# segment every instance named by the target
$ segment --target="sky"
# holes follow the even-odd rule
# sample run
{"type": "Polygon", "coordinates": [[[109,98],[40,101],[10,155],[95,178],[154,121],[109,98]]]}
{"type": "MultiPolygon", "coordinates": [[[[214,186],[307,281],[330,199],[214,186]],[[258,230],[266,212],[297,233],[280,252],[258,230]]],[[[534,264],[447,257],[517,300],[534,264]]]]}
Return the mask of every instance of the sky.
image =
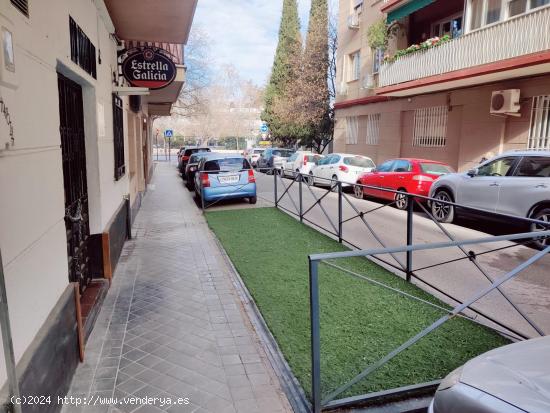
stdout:
{"type": "MultiPolygon", "coordinates": [[[[283,0],[199,0],[194,20],[193,27],[199,27],[207,33],[212,40],[211,49],[211,55],[217,65],[223,65],[230,64],[236,67],[243,79],[250,80],[260,86],[265,84],[268,79],[276,48],[283,0]]],[[[302,31],[306,29],[309,10],[311,0],[298,0],[302,31]]]]}

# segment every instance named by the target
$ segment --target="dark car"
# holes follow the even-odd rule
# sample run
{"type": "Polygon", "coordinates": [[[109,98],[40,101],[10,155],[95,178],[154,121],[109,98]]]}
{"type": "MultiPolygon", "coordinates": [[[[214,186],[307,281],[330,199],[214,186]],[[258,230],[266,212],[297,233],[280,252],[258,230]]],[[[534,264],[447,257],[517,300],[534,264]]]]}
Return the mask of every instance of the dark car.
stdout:
{"type": "Polygon", "coordinates": [[[214,154],[211,152],[199,152],[191,155],[186,165],[185,170],[182,176],[186,181],[186,185],[189,190],[194,190],[194,178],[199,164],[202,158],[207,154],[214,154]]]}
{"type": "Polygon", "coordinates": [[[271,173],[273,169],[280,170],[284,161],[288,160],[289,157],[294,154],[295,151],[291,149],[273,148],[267,148],[260,156],[260,157],[257,161],[257,169],[263,170],[267,173],[271,173]]]}
{"type": "Polygon", "coordinates": [[[206,147],[195,147],[191,148],[187,148],[182,152],[178,162],[178,168],[184,179],[185,177],[185,169],[191,155],[196,153],[203,152],[211,152],[210,148],[206,147]]]}

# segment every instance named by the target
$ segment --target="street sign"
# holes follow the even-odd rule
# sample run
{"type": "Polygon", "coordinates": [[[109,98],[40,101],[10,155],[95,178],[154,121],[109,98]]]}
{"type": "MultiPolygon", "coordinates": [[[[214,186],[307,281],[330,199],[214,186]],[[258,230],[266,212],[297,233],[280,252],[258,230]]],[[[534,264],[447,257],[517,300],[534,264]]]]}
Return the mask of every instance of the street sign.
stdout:
{"type": "Polygon", "coordinates": [[[173,131],[174,130],[168,129],[164,131],[164,137],[167,138],[172,138],[173,136],[173,131]]]}
{"type": "Polygon", "coordinates": [[[262,124],[260,128],[260,132],[262,133],[266,133],[268,132],[268,128],[267,124],[262,124]]]}

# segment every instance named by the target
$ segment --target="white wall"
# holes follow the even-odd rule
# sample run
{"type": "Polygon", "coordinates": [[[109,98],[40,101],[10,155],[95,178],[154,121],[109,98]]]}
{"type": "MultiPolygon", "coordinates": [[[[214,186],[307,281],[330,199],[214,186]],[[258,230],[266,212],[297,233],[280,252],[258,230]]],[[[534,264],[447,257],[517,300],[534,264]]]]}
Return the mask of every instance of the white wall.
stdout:
{"type": "MultiPolygon", "coordinates": [[[[12,6],[9,0],[0,0],[0,26],[8,27],[13,33],[15,52],[15,82],[6,85],[0,77],[0,94],[8,106],[15,133],[15,145],[9,150],[0,150],[0,247],[3,258],[16,360],[20,358],[33,339],[69,282],[68,277],[64,215],[64,195],[60,145],[57,70],[83,86],[90,220],[91,233],[98,233],[102,231],[122,201],[122,197],[129,192],[128,174],[115,183],[112,114],[112,72],[116,70],[116,47],[103,20],[98,15],[94,0],[29,0],[30,15],[28,19],[12,6]],[[97,65],[97,81],[70,60],[69,33],[69,14],[77,22],[101,54],[102,63],[97,65]],[[104,135],[98,121],[98,103],[103,106],[104,120],[104,135]]],[[[3,358],[0,358],[0,385],[6,378],[3,358]]]]}

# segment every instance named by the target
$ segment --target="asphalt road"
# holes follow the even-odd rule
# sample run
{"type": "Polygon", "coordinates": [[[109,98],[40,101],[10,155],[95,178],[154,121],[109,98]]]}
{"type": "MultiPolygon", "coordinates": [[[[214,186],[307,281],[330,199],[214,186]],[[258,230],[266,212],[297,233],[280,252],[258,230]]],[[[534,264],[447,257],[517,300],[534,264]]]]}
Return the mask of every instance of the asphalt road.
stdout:
{"type": "MultiPolygon", "coordinates": [[[[406,213],[381,202],[357,199],[348,191],[343,201],[343,218],[348,221],[343,224],[343,239],[362,249],[401,246],[406,245],[406,213]],[[357,216],[356,210],[363,212],[371,211],[363,217],[373,231],[357,216]]],[[[464,259],[465,255],[458,247],[446,249],[413,252],[413,267],[416,275],[436,287],[461,300],[465,300],[483,288],[488,286],[490,282],[470,260],[464,259]],[[459,260],[442,265],[437,264],[452,260],[459,260]]],[[[547,256],[501,287],[505,294],[546,333],[550,335],[550,256],[547,256]]],[[[537,251],[527,247],[509,242],[465,246],[466,251],[477,253],[476,262],[493,279],[504,274],[534,255],[537,251]],[[497,248],[506,248],[499,251],[482,254],[497,248]]],[[[494,291],[475,304],[474,308],[530,337],[539,336],[536,332],[498,291],[494,291]]],[[[459,225],[447,224],[443,226],[454,239],[461,240],[481,238],[496,234],[512,233],[514,228],[504,225],[491,225],[484,221],[460,220],[459,225]]],[[[274,176],[256,173],[258,190],[258,204],[250,205],[243,201],[229,201],[212,205],[212,210],[274,206],[274,176]]],[[[419,210],[415,214],[413,222],[413,244],[421,244],[450,241],[448,236],[425,214],[419,210]]],[[[338,201],[336,193],[330,193],[321,200],[328,217],[317,204],[305,216],[309,221],[334,232],[333,225],[337,227],[338,201]]],[[[303,184],[303,211],[307,210],[328,191],[323,188],[309,187],[303,184]]],[[[297,213],[299,189],[296,182],[280,201],[280,206],[297,213]]],[[[406,262],[405,253],[394,256],[380,256],[387,262],[399,267],[406,262]]],[[[414,280],[418,285],[452,305],[456,303],[420,281],[414,280]]],[[[279,197],[292,182],[289,178],[277,183],[279,197]]],[[[403,274],[390,266],[385,267],[403,276],[403,274]]],[[[481,321],[490,324],[486,319],[477,318],[481,321]]]]}

